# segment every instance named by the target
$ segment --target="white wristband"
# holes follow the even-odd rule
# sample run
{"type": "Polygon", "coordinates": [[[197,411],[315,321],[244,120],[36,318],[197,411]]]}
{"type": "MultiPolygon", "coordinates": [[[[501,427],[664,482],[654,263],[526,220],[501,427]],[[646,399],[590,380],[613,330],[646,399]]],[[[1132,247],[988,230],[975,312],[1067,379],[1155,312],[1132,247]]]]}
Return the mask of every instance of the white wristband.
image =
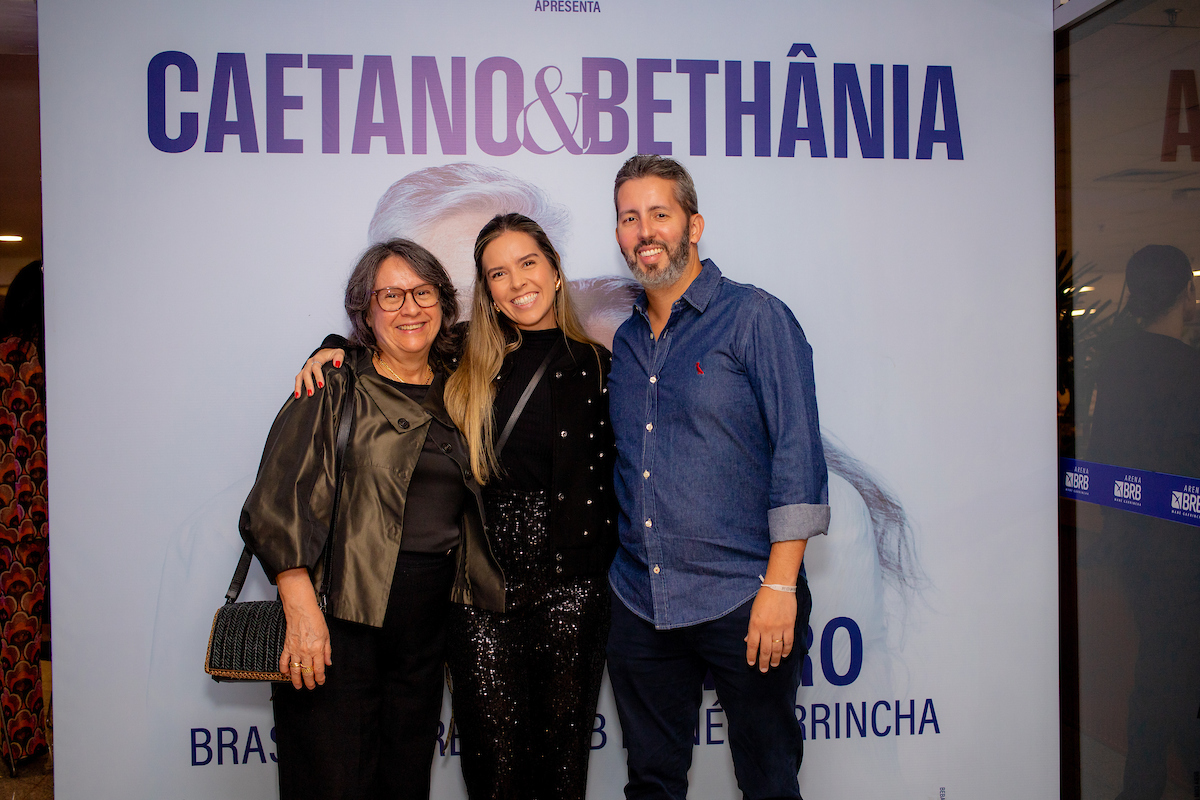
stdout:
{"type": "Polygon", "coordinates": [[[761,586],[780,592],[796,593],[797,589],[796,585],[771,584],[765,583],[765,578],[761,575],[759,576],[761,586]]]}

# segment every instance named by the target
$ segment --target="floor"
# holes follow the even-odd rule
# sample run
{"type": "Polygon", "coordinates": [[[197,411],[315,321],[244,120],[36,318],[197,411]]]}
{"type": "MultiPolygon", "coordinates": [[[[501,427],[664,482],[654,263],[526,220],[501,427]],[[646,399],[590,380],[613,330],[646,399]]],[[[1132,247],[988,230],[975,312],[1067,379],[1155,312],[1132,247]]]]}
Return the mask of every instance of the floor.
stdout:
{"type": "Polygon", "coordinates": [[[50,756],[43,755],[19,767],[17,779],[10,778],[7,768],[0,768],[0,800],[52,800],[54,793],[53,765],[50,756]]]}

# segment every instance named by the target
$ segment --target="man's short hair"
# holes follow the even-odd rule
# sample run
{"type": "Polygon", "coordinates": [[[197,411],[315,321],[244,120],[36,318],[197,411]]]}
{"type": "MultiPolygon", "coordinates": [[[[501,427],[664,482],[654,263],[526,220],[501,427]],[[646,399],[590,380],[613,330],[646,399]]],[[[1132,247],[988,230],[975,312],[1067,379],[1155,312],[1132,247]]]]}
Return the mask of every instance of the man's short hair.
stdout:
{"type": "MultiPolygon", "coordinates": [[[[672,159],[657,155],[639,154],[628,159],[617,173],[614,185],[614,204],[616,208],[619,189],[624,183],[630,180],[648,177],[659,177],[673,182],[675,189],[675,198],[688,217],[698,213],[698,200],[692,177],[683,165],[672,159]]],[[[615,212],[620,213],[619,206],[615,212]]]]}
{"type": "Polygon", "coordinates": [[[1126,269],[1126,284],[1129,291],[1128,306],[1131,313],[1147,322],[1152,322],[1159,318],[1175,304],[1193,278],[1191,263],[1186,255],[1176,247],[1165,245],[1147,245],[1139,250],[1129,259],[1126,269]]]}

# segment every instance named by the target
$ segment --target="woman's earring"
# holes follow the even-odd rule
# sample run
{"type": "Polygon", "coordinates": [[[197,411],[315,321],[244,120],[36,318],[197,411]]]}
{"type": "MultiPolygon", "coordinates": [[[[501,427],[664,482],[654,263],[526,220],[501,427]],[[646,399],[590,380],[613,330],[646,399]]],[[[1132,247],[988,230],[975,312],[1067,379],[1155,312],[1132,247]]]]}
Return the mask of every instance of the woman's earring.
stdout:
{"type": "Polygon", "coordinates": [[[500,310],[498,306],[495,302],[494,299],[491,303],[493,309],[495,313],[499,314],[500,310]]]}
{"type": "Polygon", "coordinates": [[[557,291],[561,289],[562,282],[560,276],[556,281],[555,291],[557,291]]]}

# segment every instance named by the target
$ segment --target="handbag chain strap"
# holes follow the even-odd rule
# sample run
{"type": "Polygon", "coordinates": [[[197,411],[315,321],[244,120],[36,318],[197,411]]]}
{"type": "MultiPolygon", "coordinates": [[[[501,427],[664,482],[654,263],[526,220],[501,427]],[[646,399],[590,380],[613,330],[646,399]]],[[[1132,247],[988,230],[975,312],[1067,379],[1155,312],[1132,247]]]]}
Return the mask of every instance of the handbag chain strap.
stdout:
{"type": "Polygon", "coordinates": [[[560,342],[556,340],[542,361],[522,393],[509,417],[503,430],[497,440],[494,451],[498,459],[514,428],[517,421],[528,402],[534,390],[546,371],[551,360],[558,349],[560,342]]]}
{"type": "MultiPolygon", "coordinates": [[[[332,547],[344,475],[342,470],[343,459],[350,435],[354,416],[354,373],[347,368],[348,381],[341,409],[336,441],[335,458],[336,481],[328,536],[321,557],[324,563],[321,586],[318,598],[322,610],[324,610],[330,586],[332,547]]],[[[226,595],[226,605],[235,602],[240,594],[247,577],[253,554],[248,545],[243,550],[226,595]]]]}

